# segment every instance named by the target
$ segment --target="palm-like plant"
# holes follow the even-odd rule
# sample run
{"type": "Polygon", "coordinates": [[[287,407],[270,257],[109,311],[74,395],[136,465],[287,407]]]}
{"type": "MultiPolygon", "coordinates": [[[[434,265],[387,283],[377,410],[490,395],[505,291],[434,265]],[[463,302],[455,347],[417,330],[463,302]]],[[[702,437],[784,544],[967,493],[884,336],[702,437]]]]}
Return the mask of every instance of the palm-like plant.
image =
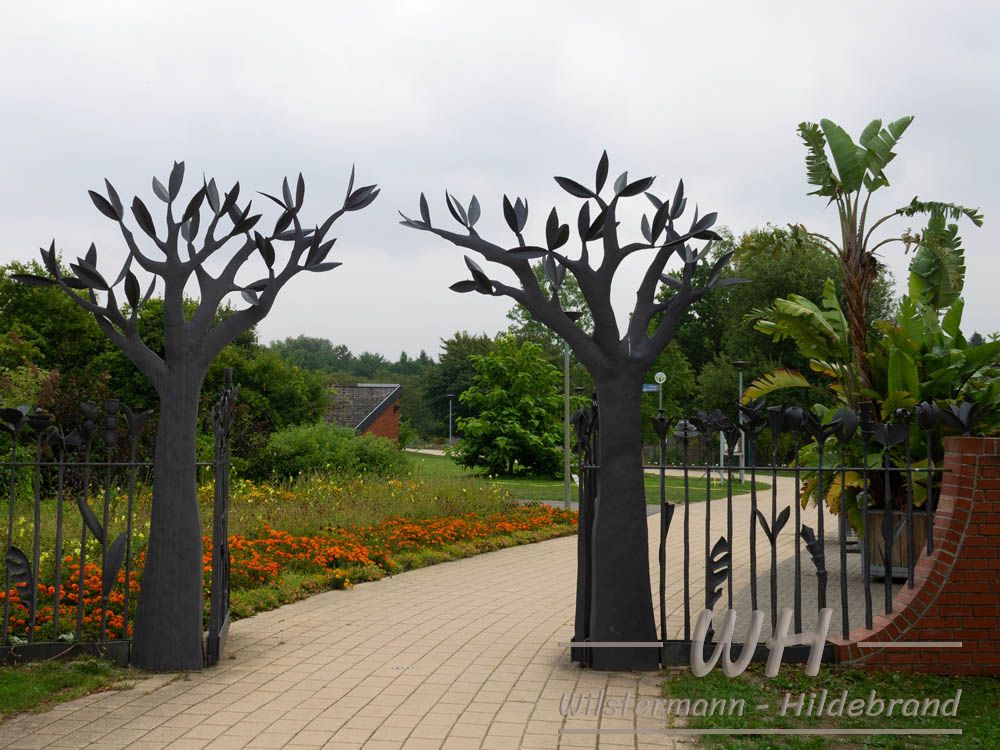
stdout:
{"type": "MultiPolygon", "coordinates": [[[[845,299],[845,315],[859,388],[872,388],[871,366],[867,358],[868,306],[879,268],[877,253],[883,246],[897,242],[909,247],[917,238],[908,231],[897,235],[876,237],[875,232],[894,217],[927,214],[939,216],[942,229],[946,216],[956,220],[964,216],[978,226],[982,225],[982,216],[978,210],[951,203],[921,201],[916,197],[908,204],[871,222],[869,215],[871,197],[878,190],[890,184],[884,170],[896,155],[893,150],[914,118],[909,115],[884,125],[881,120],[874,120],[863,130],[857,144],[841,126],[826,118],[818,124],[803,121],[797,129],[807,149],[806,163],[808,182],[817,188],[809,194],[825,197],[837,206],[840,224],[840,241],[800,226],[794,228],[799,238],[816,244],[837,257],[842,269],[845,299]]],[[[925,232],[922,243],[944,268],[955,270],[952,246],[948,243],[946,234],[925,232]]]]}
{"type": "MultiPolygon", "coordinates": [[[[964,400],[993,403],[995,387],[972,381],[1000,358],[1000,340],[972,346],[964,337],[960,328],[964,304],[961,294],[964,282],[964,252],[956,223],[947,224],[942,210],[934,209],[926,229],[914,239],[920,244],[909,266],[908,294],[902,298],[895,320],[876,321],[872,326],[880,335],[870,341],[864,354],[871,385],[862,385],[848,318],[838,300],[833,282],[827,279],[820,306],[797,294],[775,300],[772,307],[750,313],[757,329],[775,341],[792,339],[801,354],[809,360],[810,369],[826,378],[839,403],[857,409],[863,400],[875,404],[885,420],[897,409],[910,408],[925,400],[949,402],[964,400]]],[[[743,394],[744,400],[760,398],[786,388],[812,386],[811,382],[799,372],[780,367],[755,379],[743,394]]]]}
{"type": "MultiPolygon", "coordinates": [[[[828,278],[824,285],[821,306],[798,294],[776,299],[770,309],[753,311],[747,317],[754,321],[757,330],[770,336],[773,341],[792,340],[801,354],[808,359],[811,370],[831,378],[830,387],[842,401],[851,406],[858,406],[853,397],[862,392],[858,385],[858,375],[852,354],[848,323],[837,297],[834,282],[828,278]]],[[[812,387],[812,383],[798,371],[782,367],[766,373],[754,380],[743,394],[744,401],[763,397],[779,390],[798,387],[812,387]]]]}
{"type": "MultiPolygon", "coordinates": [[[[971,345],[961,332],[964,255],[955,224],[944,225],[936,212],[923,236],[941,235],[930,241],[941,247],[945,238],[954,251],[943,261],[928,247],[921,245],[910,263],[909,294],[902,298],[896,318],[873,323],[880,337],[871,339],[866,357],[874,387],[860,388],[847,322],[831,280],[827,280],[820,306],[798,295],[776,300],[771,308],[754,311],[755,328],[775,340],[792,339],[803,356],[809,358],[810,369],[824,377],[837,402],[835,406],[814,405],[811,411],[821,424],[829,422],[843,404],[858,409],[860,400],[875,404],[880,420],[889,421],[901,410],[908,412],[923,401],[946,405],[959,419],[944,418],[946,428],[967,431],[969,422],[986,421],[985,429],[994,428],[1000,403],[1000,381],[992,369],[1000,359],[1000,340],[971,345]]],[[[815,469],[803,473],[802,502],[824,500],[832,513],[839,513],[842,500],[846,499],[848,519],[859,530],[860,507],[855,500],[866,483],[858,470],[842,468],[866,465],[873,471],[879,470],[883,457],[878,451],[865,455],[854,444],[838,459],[835,441],[831,437],[823,458],[812,441],[798,453],[799,464],[808,468],[821,465],[831,473],[821,484],[815,469]]],[[[895,466],[927,467],[929,457],[938,466],[942,457],[942,443],[927,444],[926,428],[915,422],[909,424],[909,449],[894,449],[891,459],[895,466]]],[[[745,391],[744,401],[761,398],[787,388],[813,387],[812,382],[799,372],[780,367],[755,379],[745,391]]],[[[882,483],[868,480],[871,502],[880,507],[894,498],[898,508],[907,494],[899,485],[902,473],[889,477],[894,489],[885,495],[882,483]]],[[[917,477],[910,489],[915,507],[921,507],[931,492],[931,485],[917,477]]]]}

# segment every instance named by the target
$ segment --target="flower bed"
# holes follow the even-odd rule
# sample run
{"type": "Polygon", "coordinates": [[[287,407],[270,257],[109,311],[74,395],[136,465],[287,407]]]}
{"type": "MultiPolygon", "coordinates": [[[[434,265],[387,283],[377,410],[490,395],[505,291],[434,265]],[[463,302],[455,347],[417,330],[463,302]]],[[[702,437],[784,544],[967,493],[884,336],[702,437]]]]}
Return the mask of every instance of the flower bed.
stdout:
{"type": "MultiPolygon", "coordinates": [[[[489,543],[520,536],[526,542],[533,533],[542,538],[572,533],[577,521],[576,513],[546,506],[530,505],[487,514],[467,513],[460,516],[432,518],[391,517],[371,526],[329,527],[315,535],[295,535],[263,524],[261,533],[252,536],[236,534],[229,536],[231,589],[235,592],[282,588],[285,579],[294,576],[311,582],[296,589],[299,594],[322,588],[345,588],[358,581],[371,580],[401,569],[398,557],[425,550],[440,550],[462,544],[480,545],[474,551],[490,548],[489,543]]],[[[54,577],[51,569],[46,572],[50,582],[39,583],[35,630],[35,640],[72,639],[79,618],[81,639],[97,640],[103,622],[100,562],[86,561],[81,584],[79,555],[64,556],[58,632],[54,632],[54,577]]],[[[126,574],[122,571],[107,600],[106,639],[122,638],[126,574]]],[[[28,637],[30,611],[21,589],[11,594],[10,633],[17,638],[28,637]]],[[[130,578],[130,609],[135,608],[145,554],[142,549],[134,556],[130,578]]],[[[210,536],[204,537],[205,597],[210,589],[212,551],[210,536]]],[[[237,613],[248,614],[265,607],[252,605],[237,613]]],[[[269,599],[272,607],[289,600],[288,593],[276,601],[269,599]]],[[[0,606],[5,593],[0,590],[0,606]]]]}

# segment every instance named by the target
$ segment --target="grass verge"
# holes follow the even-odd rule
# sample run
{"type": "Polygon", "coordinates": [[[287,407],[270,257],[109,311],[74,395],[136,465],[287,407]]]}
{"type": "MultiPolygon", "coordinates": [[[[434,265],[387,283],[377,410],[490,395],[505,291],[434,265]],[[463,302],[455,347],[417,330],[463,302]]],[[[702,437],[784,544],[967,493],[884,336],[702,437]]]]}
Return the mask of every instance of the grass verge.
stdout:
{"type": "Polygon", "coordinates": [[[737,678],[727,678],[718,668],[705,678],[696,678],[687,669],[669,672],[664,685],[664,697],[691,700],[706,698],[710,706],[713,699],[743,699],[746,707],[743,715],[688,716],[680,720],[688,728],[711,728],[864,729],[869,728],[962,729],[963,735],[914,736],[882,736],[871,734],[848,736],[768,736],[752,737],[736,735],[701,737],[702,746],[730,750],[768,749],[811,750],[822,748],[900,750],[914,748],[1000,748],[1000,728],[995,720],[1000,704],[1000,680],[989,677],[955,677],[863,670],[824,666],[816,677],[807,676],[800,665],[783,665],[778,676],[771,678],[763,674],[763,665],[754,665],[737,678]],[[827,705],[847,691],[848,699],[868,699],[873,689],[878,699],[941,699],[954,698],[958,690],[962,691],[956,716],[902,716],[898,705],[892,715],[850,717],[846,715],[814,717],[788,715],[780,717],[780,709],[787,693],[794,703],[802,692],[808,705],[810,693],[819,696],[824,689],[828,692],[827,705]],[[766,704],[769,708],[757,710],[757,706],[766,704]]]}
{"type": "MultiPolygon", "coordinates": [[[[413,475],[418,478],[464,480],[471,482],[489,482],[519,500],[546,501],[562,501],[564,497],[564,480],[541,477],[523,477],[490,479],[458,465],[449,456],[411,453],[413,460],[413,475]]],[[[703,475],[692,471],[689,481],[689,496],[691,502],[704,501],[706,494],[706,482],[703,475]]],[[[664,480],[668,500],[675,503],[683,497],[684,477],[669,475],[664,480]]],[[[646,473],[645,478],[646,499],[648,504],[659,504],[659,475],[646,473]]],[[[711,485],[711,499],[721,499],[727,496],[726,483],[713,479],[711,485]]],[[[734,481],[733,486],[734,495],[750,492],[751,483],[734,481]]],[[[770,485],[757,480],[758,491],[769,489],[770,485]]],[[[571,486],[572,500],[577,500],[577,486],[574,482],[571,486]]]]}
{"type": "Polygon", "coordinates": [[[82,658],[71,660],[57,660],[0,667],[0,721],[13,713],[41,710],[49,707],[53,704],[74,699],[101,690],[125,688],[127,671],[105,660],[94,658],[82,658]]]}

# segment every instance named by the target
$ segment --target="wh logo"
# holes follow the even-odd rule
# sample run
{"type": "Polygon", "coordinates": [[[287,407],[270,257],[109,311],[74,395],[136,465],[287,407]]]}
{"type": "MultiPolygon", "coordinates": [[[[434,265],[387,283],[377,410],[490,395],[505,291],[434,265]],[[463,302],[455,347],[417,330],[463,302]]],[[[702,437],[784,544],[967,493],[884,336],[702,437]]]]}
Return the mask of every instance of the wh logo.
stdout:
{"type": "MultiPolygon", "coordinates": [[[[727,677],[734,677],[744,672],[749,664],[759,642],[765,617],[764,612],[754,611],[739,658],[735,663],[731,658],[731,645],[737,617],[735,610],[726,610],[721,635],[716,638],[716,644],[711,658],[706,662],[703,657],[705,641],[709,627],[713,619],[713,611],[706,609],[699,614],[692,640],[690,661],[692,673],[699,678],[710,673],[723,656],[722,670],[727,677]]],[[[821,609],[818,626],[813,633],[790,633],[792,609],[785,608],[780,611],[773,637],[766,642],[769,652],[765,673],[770,677],[778,675],[785,647],[795,645],[810,645],[810,652],[805,671],[807,675],[814,676],[818,674],[833,612],[832,608],[821,609]]]]}

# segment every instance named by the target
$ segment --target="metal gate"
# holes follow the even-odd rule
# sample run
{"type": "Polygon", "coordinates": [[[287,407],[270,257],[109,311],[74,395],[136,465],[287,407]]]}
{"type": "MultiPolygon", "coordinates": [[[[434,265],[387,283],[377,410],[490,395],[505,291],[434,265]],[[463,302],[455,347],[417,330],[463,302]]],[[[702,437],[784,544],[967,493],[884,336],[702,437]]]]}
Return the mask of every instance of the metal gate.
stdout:
{"type": "MultiPolygon", "coordinates": [[[[652,422],[659,440],[658,461],[642,468],[658,481],[658,619],[661,665],[688,664],[697,616],[703,610],[715,611],[720,602],[741,615],[735,634],[739,634],[752,613],[762,610],[773,634],[779,623],[779,611],[789,607],[795,634],[819,621],[821,609],[834,609],[830,632],[846,639],[856,626],[872,627],[876,612],[892,613],[894,595],[902,586],[913,587],[916,559],[934,550],[933,517],[941,483],[943,458],[937,433],[942,422],[963,432],[962,409],[926,403],[895,411],[888,420],[878,421],[867,405],[857,413],[843,407],[823,422],[799,407],[765,406],[759,402],[741,407],[738,425],[717,411],[689,419],[669,420],[660,412],[652,422]],[[678,441],[680,462],[668,464],[667,437],[678,441]],[[733,461],[741,445],[745,445],[746,468],[733,461]],[[708,460],[696,464],[688,461],[693,449],[708,460]]],[[[600,501],[600,467],[595,461],[600,434],[597,403],[573,415],[579,471],[579,522],[577,627],[571,659],[590,665],[589,635],[591,546],[596,506],[600,501]]],[[[788,647],[786,661],[805,660],[809,647],[788,647]]],[[[766,659],[767,649],[758,644],[753,660],[766,659]]],[[[823,658],[833,659],[833,647],[828,643],[823,658]]],[[[715,636],[710,626],[705,642],[707,648],[715,636]]]]}
{"type": "MultiPolygon", "coordinates": [[[[46,411],[24,407],[0,410],[0,434],[5,434],[9,454],[0,464],[5,501],[2,514],[4,559],[0,637],[0,663],[49,658],[81,652],[103,655],[121,664],[128,664],[135,607],[145,553],[137,532],[144,518],[137,518],[137,506],[146,506],[155,465],[139,457],[143,435],[153,413],[135,411],[116,399],[108,399],[101,408],[91,403],[81,404],[81,419],[77,427],[65,431],[46,411]]],[[[229,574],[228,521],[230,459],[229,434],[237,391],[227,370],[225,384],[211,415],[216,444],[214,461],[200,465],[214,473],[213,553],[208,628],[205,647],[206,665],[219,661],[229,622],[229,574]]]]}

